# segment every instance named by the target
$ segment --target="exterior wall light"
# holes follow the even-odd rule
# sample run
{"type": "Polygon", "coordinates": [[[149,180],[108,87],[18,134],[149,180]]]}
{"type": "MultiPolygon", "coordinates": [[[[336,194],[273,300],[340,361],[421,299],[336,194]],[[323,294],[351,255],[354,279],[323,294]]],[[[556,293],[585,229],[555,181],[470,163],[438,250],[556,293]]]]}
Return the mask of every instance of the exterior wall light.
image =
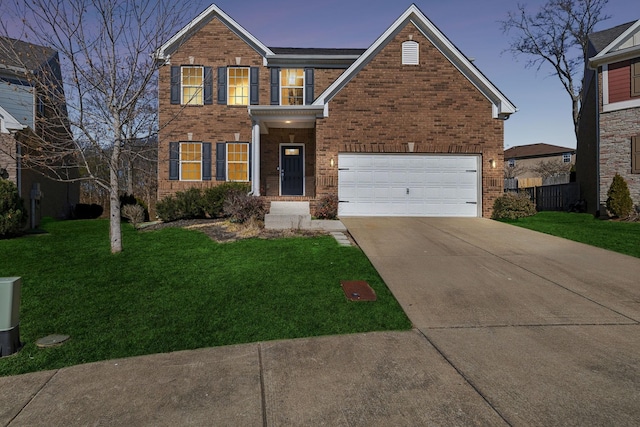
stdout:
{"type": "Polygon", "coordinates": [[[491,159],[490,158],[489,163],[492,169],[495,169],[496,167],[496,163],[495,159],[491,159]]]}
{"type": "Polygon", "coordinates": [[[334,160],[333,156],[330,160],[330,165],[333,169],[335,163],[334,160]]]}

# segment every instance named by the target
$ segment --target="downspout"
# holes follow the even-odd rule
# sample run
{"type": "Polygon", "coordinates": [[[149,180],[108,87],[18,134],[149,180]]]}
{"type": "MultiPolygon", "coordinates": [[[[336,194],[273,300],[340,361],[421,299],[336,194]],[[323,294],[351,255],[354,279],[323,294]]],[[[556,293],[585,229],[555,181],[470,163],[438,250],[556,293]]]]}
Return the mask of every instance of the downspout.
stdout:
{"type": "Polygon", "coordinates": [[[600,173],[600,97],[601,99],[600,92],[599,82],[600,72],[597,71],[601,68],[599,66],[596,70],[595,82],[596,98],[596,118],[595,122],[596,146],[596,201],[597,205],[596,216],[600,216],[601,203],[600,198],[600,184],[601,180],[600,173]]]}
{"type": "Polygon", "coordinates": [[[18,193],[19,197],[22,197],[22,180],[21,157],[21,145],[18,140],[16,136],[15,138],[16,144],[16,167],[17,165],[16,174],[16,184],[18,188],[18,193]]]}

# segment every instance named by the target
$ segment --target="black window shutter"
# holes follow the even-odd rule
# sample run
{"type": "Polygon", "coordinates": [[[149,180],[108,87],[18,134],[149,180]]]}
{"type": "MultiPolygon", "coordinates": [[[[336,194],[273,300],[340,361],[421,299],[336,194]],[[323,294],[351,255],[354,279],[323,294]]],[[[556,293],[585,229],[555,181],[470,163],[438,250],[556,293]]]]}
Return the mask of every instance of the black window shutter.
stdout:
{"type": "Polygon", "coordinates": [[[259,105],[259,67],[250,67],[250,105],[259,105]]]}
{"type": "Polygon", "coordinates": [[[181,66],[171,66],[171,74],[170,97],[170,104],[180,104],[181,100],[180,94],[180,90],[181,84],[180,85],[181,71],[181,66]]]}
{"type": "Polygon", "coordinates": [[[217,93],[217,100],[218,104],[227,104],[227,71],[226,67],[219,67],[218,70],[217,93]]]}
{"type": "Polygon", "coordinates": [[[179,149],[180,147],[178,142],[169,142],[169,180],[179,180],[179,149]]]}
{"type": "Polygon", "coordinates": [[[216,181],[226,181],[226,145],[223,141],[222,143],[216,143],[216,181]]]}
{"type": "Polygon", "coordinates": [[[212,164],[211,147],[211,143],[205,142],[202,145],[202,180],[209,181],[212,179],[212,169],[211,171],[212,164]]]}
{"type": "Polygon", "coordinates": [[[305,105],[311,105],[314,100],[314,68],[305,68],[305,105]]]}
{"type": "Polygon", "coordinates": [[[276,67],[270,69],[270,78],[271,94],[270,105],[279,105],[280,101],[280,86],[279,82],[280,68],[276,67]]]}
{"type": "Polygon", "coordinates": [[[212,67],[204,67],[204,104],[209,105],[213,104],[213,84],[212,67]]]}

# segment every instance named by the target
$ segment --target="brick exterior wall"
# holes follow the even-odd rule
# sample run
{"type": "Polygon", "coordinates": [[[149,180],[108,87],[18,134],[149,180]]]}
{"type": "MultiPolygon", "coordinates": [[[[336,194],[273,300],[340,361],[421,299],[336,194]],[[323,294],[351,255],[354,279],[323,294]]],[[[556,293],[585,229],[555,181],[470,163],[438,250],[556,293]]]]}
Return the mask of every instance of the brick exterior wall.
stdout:
{"type": "MultiPolygon", "coordinates": [[[[415,142],[415,153],[447,153],[480,155],[482,159],[482,214],[486,217],[490,216],[494,200],[503,192],[503,172],[501,166],[491,170],[487,160],[494,159],[499,166],[503,164],[503,120],[492,119],[492,105],[412,24],[408,25],[378,53],[329,104],[329,118],[316,120],[316,129],[270,129],[269,134],[261,136],[261,194],[277,197],[279,186],[277,169],[280,143],[289,143],[289,134],[294,133],[294,142],[305,144],[306,199],[311,199],[313,210],[316,198],[337,192],[337,166],[330,167],[330,159],[336,161],[339,152],[408,152],[407,142],[415,142]],[[420,43],[420,66],[401,66],[401,43],[410,36],[420,43]]],[[[233,107],[215,104],[199,106],[170,105],[170,68],[167,64],[159,70],[159,98],[160,130],[158,164],[158,199],[194,186],[203,188],[220,184],[215,179],[215,162],[213,181],[185,182],[169,180],[169,142],[187,140],[190,132],[192,141],[211,142],[215,160],[215,142],[234,141],[234,133],[240,133],[240,141],[251,141],[251,120],[245,107],[233,107]]],[[[214,92],[217,82],[216,67],[236,65],[236,57],[241,57],[241,66],[260,66],[260,105],[270,105],[270,74],[268,68],[262,66],[263,58],[216,18],[205,25],[171,55],[171,65],[189,65],[192,56],[194,65],[213,66],[214,92]]],[[[328,69],[315,69],[315,97],[336,80],[343,70],[328,69]]]]}
{"type": "Polygon", "coordinates": [[[599,160],[600,174],[600,203],[606,205],[607,193],[616,173],[620,174],[627,182],[634,205],[640,205],[640,174],[631,174],[631,138],[640,134],[640,108],[632,108],[605,113],[600,113],[600,156],[599,160]]]}
{"type": "Polygon", "coordinates": [[[503,165],[503,121],[492,118],[492,105],[412,24],[408,25],[378,53],[335,97],[329,104],[329,117],[317,121],[317,197],[337,191],[337,165],[332,168],[329,160],[341,152],[408,152],[407,142],[415,142],[414,152],[430,153],[480,154],[482,158],[482,204],[483,216],[490,217],[494,200],[503,193],[503,171],[501,167],[491,168],[487,165],[490,159],[496,160],[497,165],[503,165]],[[401,65],[401,43],[409,39],[410,34],[420,45],[420,66],[401,65]]]}

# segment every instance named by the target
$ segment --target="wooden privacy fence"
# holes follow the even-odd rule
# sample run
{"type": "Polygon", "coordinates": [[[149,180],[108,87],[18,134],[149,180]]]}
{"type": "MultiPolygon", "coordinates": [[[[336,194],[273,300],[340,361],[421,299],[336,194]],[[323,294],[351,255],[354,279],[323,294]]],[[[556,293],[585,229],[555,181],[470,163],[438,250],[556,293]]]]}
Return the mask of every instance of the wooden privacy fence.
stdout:
{"type": "Polygon", "coordinates": [[[527,193],[531,199],[535,203],[537,211],[568,211],[574,209],[580,201],[580,188],[578,183],[572,181],[572,183],[553,185],[525,188],[521,188],[514,190],[505,189],[505,191],[515,191],[519,193],[527,193]]]}

